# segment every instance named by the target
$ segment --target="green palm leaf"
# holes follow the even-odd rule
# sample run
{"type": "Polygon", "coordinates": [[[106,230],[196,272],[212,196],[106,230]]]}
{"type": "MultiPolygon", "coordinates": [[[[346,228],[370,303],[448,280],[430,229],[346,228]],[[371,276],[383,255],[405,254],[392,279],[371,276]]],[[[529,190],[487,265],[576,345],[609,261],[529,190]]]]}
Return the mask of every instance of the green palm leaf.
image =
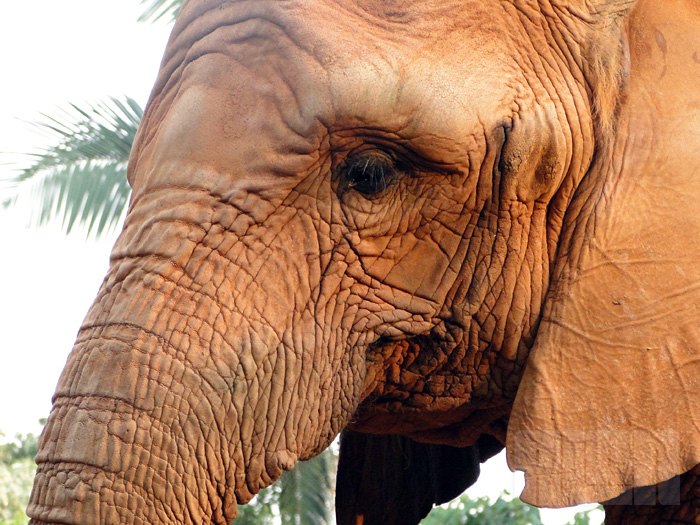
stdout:
{"type": "MultiPolygon", "coordinates": [[[[138,19],[140,21],[150,21],[154,22],[168,15],[171,21],[174,21],[184,1],[185,0],[153,0],[151,3],[138,19]]],[[[148,2],[148,0],[142,0],[142,4],[148,2]]]]}
{"type": "MultiPolygon", "coordinates": [[[[47,121],[36,123],[37,127],[51,138],[55,144],[32,156],[32,164],[21,172],[13,181],[18,185],[19,194],[28,186],[33,201],[38,203],[32,220],[40,226],[58,218],[62,220],[63,229],[68,233],[78,224],[86,226],[88,235],[94,233],[96,237],[115,228],[124,212],[130,192],[126,177],[126,169],[130,150],[143,113],[142,108],[132,99],[126,97],[124,101],[113,98],[109,101],[83,107],[73,105],[56,117],[44,115],[47,121]]],[[[17,201],[17,196],[4,204],[10,205],[17,201]]]]}

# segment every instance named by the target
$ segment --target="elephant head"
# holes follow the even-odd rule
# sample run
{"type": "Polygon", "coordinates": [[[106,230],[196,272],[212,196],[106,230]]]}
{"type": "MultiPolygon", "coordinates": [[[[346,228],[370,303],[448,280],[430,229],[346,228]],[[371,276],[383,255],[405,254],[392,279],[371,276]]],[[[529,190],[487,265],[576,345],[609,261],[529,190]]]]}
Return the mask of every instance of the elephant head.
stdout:
{"type": "MultiPolygon", "coordinates": [[[[661,10],[653,0],[335,1],[189,0],[178,17],[131,156],[128,174],[133,192],[125,227],[112,252],[110,269],[61,376],[37,458],[39,468],[28,512],[36,523],[230,523],[238,507],[301,460],[316,456],[345,428],[339,484],[355,496],[338,495],[345,522],[372,523],[373,510],[363,500],[379,464],[388,478],[404,446],[415,456],[419,492],[429,486],[427,504],[442,501],[473,481],[478,462],[507,444],[510,464],[526,472],[525,501],[556,506],[615,498],[631,487],[661,483],[700,464],[700,335],[696,321],[700,276],[697,129],[700,108],[698,52],[694,49],[700,14],[690,0],[669,0],[661,10]]],[[[403,480],[395,492],[414,490],[416,480],[403,480]]]]}

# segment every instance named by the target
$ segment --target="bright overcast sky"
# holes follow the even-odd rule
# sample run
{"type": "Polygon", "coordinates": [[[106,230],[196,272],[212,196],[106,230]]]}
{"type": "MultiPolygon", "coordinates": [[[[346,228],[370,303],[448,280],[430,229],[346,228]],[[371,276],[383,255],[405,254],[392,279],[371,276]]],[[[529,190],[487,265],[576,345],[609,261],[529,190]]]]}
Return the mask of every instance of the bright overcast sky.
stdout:
{"type": "MultiPolygon", "coordinates": [[[[0,22],[0,43],[3,77],[0,87],[0,202],[8,196],[1,183],[13,175],[14,163],[22,159],[13,153],[31,151],[46,140],[27,123],[41,119],[41,113],[54,114],[70,102],[95,102],[110,97],[128,95],[145,105],[171,28],[164,23],[150,24],[135,22],[142,10],[137,0],[36,0],[32,2],[4,2],[0,22]]],[[[57,227],[37,229],[28,228],[30,199],[22,199],[11,211],[0,210],[0,322],[3,326],[0,347],[0,429],[10,436],[18,432],[38,431],[38,419],[48,414],[51,396],[80,324],[105,273],[113,237],[102,242],[86,241],[84,232],[77,232],[66,238],[57,227]]]]}
{"type": "MultiPolygon", "coordinates": [[[[1,182],[12,176],[20,152],[30,152],[45,139],[34,132],[28,122],[41,120],[41,113],[54,114],[68,102],[94,102],[113,96],[128,95],[145,105],[171,28],[164,22],[153,24],[135,22],[143,9],[138,0],[36,0],[32,2],[4,2],[0,22],[0,43],[3,77],[0,87],[0,202],[8,196],[1,182]]],[[[26,198],[10,211],[0,210],[0,386],[0,429],[7,435],[39,431],[38,419],[47,416],[51,406],[50,399],[81,322],[97,291],[107,268],[109,253],[115,234],[99,242],[85,240],[85,235],[81,230],[66,237],[57,227],[28,228],[31,200],[26,198]]],[[[522,486],[521,477],[509,473],[502,454],[490,462],[478,484],[469,491],[473,497],[485,494],[495,497],[502,489],[518,495],[522,486]]],[[[547,523],[562,523],[573,514],[543,514],[547,523]]]]}

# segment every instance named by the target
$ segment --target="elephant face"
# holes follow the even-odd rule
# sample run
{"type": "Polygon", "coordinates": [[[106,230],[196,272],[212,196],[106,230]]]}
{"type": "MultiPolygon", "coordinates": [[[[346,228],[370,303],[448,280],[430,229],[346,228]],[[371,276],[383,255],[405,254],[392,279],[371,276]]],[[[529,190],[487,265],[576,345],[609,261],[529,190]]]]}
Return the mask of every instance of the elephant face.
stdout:
{"type": "MultiPolygon", "coordinates": [[[[593,121],[580,71],[547,71],[559,60],[547,42],[548,32],[537,29],[540,38],[524,47],[517,43],[548,21],[541,12],[493,4],[402,6],[374,3],[332,3],[251,6],[238,3],[213,16],[206,3],[185,10],[169,48],[184,54],[166,58],[132,162],[133,210],[154,220],[153,206],[166,207],[164,193],[185,192],[173,219],[202,224],[201,240],[223,245],[221,265],[229,273],[227,327],[256,320],[254,348],[287,347],[295,354],[312,352],[319,369],[344,379],[335,386],[316,384],[337,400],[341,383],[348,399],[343,411],[329,410],[337,422],[314,450],[345,425],[361,400],[370,398],[355,425],[369,431],[411,433],[434,429],[436,413],[441,427],[461,420],[473,410],[511,403],[537,324],[562,219],[547,210],[564,210],[593,152],[593,121]],[[192,193],[197,192],[202,206],[195,214],[192,193]]],[[[159,255],[192,273],[201,272],[209,252],[192,261],[190,246],[179,256],[182,234],[173,238],[173,250],[159,255]]],[[[130,219],[116,253],[126,257],[145,219],[130,219]]],[[[460,446],[475,438],[467,434],[433,438],[460,446]]]]}
{"type": "MultiPolygon", "coordinates": [[[[531,455],[533,430],[550,432],[544,413],[553,399],[539,360],[522,380],[528,355],[551,356],[544,343],[578,351],[582,342],[561,335],[560,326],[576,334],[581,317],[571,316],[565,299],[599,268],[591,251],[601,245],[590,221],[610,210],[597,204],[618,190],[608,179],[620,167],[612,161],[621,77],[627,65],[623,19],[634,2],[380,2],[371,0],[298,2],[188,1],[177,21],[131,157],[128,175],[134,191],[124,230],[113,251],[110,271],[85,321],[59,384],[37,461],[40,467],[29,513],[38,520],[76,522],[230,522],[240,505],[298,461],[318,454],[345,428],[377,434],[400,434],[425,443],[468,447],[488,433],[506,442],[505,425],[520,387],[508,437],[517,465],[539,480],[531,455]]],[[[550,500],[531,494],[532,502],[566,504],[569,496],[553,489],[550,500]]],[[[591,497],[607,500],[626,486],[598,491],[591,497]]]]}

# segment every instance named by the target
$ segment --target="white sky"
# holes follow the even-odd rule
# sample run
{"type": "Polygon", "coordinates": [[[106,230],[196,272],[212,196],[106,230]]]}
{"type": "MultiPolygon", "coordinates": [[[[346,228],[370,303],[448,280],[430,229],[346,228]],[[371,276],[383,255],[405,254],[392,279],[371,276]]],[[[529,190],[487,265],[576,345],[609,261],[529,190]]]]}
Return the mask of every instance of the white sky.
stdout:
{"type": "MultiPolygon", "coordinates": [[[[14,175],[15,163],[24,159],[13,153],[31,151],[46,140],[27,123],[41,119],[41,113],[56,114],[57,108],[65,108],[68,102],[95,102],[113,96],[128,95],[145,104],[157,71],[170,29],[167,25],[135,23],[142,9],[137,0],[36,0],[32,2],[4,2],[0,22],[0,61],[4,77],[0,85],[0,202],[9,194],[2,191],[2,182],[14,175]]],[[[3,336],[0,340],[0,428],[9,436],[38,429],[38,419],[49,414],[51,396],[82,319],[94,297],[107,267],[108,257],[115,236],[98,243],[86,241],[83,231],[65,237],[56,226],[37,230],[28,227],[31,199],[22,199],[14,209],[0,212],[0,321],[3,336]]]]}
{"type": "MultiPolygon", "coordinates": [[[[31,2],[4,2],[0,19],[0,63],[3,79],[0,85],[0,202],[8,195],[1,182],[12,176],[17,165],[24,158],[15,154],[30,152],[45,141],[27,123],[41,119],[41,113],[54,114],[68,102],[94,102],[113,96],[129,95],[144,106],[154,80],[170,29],[166,23],[153,24],[135,22],[143,8],[137,0],[35,0],[31,2]]],[[[82,230],[66,236],[55,225],[38,229],[28,227],[31,200],[26,198],[10,211],[0,210],[0,419],[0,429],[7,435],[39,431],[38,419],[47,416],[51,406],[50,399],[81,322],[97,291],[107,268],[109,252],[117,234],[98,242],[86,240],[82,230]]],[[[519,495],[523,477],[508,472],[503,454],[488,462],[478,483],[468,491],[472,497],[487,495],[494,498],[504,489],[519,495]]],[[[573,516],[573,511],[543,511],[546,523],[564,523],[573,516]]]]}

